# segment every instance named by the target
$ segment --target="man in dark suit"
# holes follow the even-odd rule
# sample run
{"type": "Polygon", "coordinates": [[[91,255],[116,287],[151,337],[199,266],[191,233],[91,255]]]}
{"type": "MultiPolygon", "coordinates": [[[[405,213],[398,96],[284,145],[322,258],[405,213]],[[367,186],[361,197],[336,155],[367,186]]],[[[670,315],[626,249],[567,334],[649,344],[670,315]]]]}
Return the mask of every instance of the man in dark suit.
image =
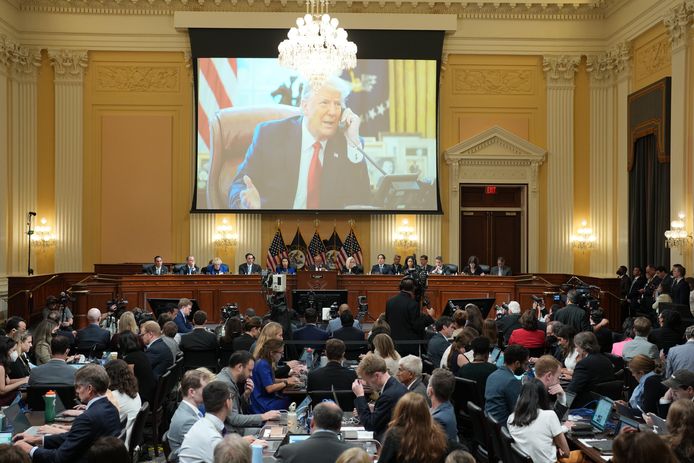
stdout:
{"type": "MultiPolygon", "coordinates": [[[[325,349],[325,353],[328,363],[323,367],[309,371],[307,381],[307,391],[313,399],[313,403],[316,404],[326,399],[333,399],[332,393],[315,393],[311,391],[330,391],[334,388],[337,391],[350,391],[352,384],[357,377],[356,372],[352,369],[342,366],[346,347],[343,341],[339,339],[329,339],[326,344],[325,349]]],[[[341,409],[347,411],[353,410],[354,406],[354,401],[351,392],[348,395],[343,392],[338,392],[337,397],[341,409]]]]}
{"type": "Polygon", "coordinates": [[[186,263],[179,266],[175,267],[175,273],[183,275],[192,275],[201,273],[199,267],[195,265],[195,257],[191,255],[186,257],[186,263]]]}
{"type": "Polygon", "coordinates": [[[554,319],[565,325],[571,325],[577,332],[588,331],[592,330],[589,320],[587,311],[576,304],[579,296],[576,290],[573,289],[567,292],[567,305],[554,313],[554,319]]]}
{"type": "MultiPolygon", "coordinates": [[[[354,319],[352,314],[348,309],[340,314],[341,328],[333,332],[333,337],[345,342],[354,341],[358,341],[365,342],[365,337],[364,332],[360,329],[354,327],[354,319]]],[[[355,344],[347,345],[345,356],[348,360],[357,360],[360,354],[365,351],[365,344],[355,344]]]]}
{"type": "Polygon", "coordinates": [[[109,383],[109,378],[103,367],[91,364],[83,367],[75,375],[75,391],[81,402],[86,406],[86,410],[75,419],[69,431],[60,434],[44,435],[37,435],[19,434],[14,437],[15,445],[30,455],[33,462],[42,463],[81,463],[86,462],[86,455],[88,450],[99,437],[118,436],[122,430],[118,410],[105,396],[109,383]],[[43,442],[42,448],[37,446],[43,442]]]}
{"type": "Polygon", "coordinates": [[[258,124],[252,142],[247,151],[245,159],[238,169],[229,193],[229,206],[233,209],[343,209],[348,206],[370,204],[370,185],[365,160],[357,148],[363,146],[359,134],[360,118],[349,109],[345,109],[345,100],[350,90],[339,78],[329,78],[319,89],[305,83],[301,103],[302,115],[258,124]]]}
{"type": "Polygon", "coordinates": [[[189,333],[192,329],[192,324],[187,320],[192,310],[192,301],[186,298],[179,299],[178,310],[173,320],[177,326],[178,330],[178,333],[182,334],[189,333]]]}
{"type": "Polygon", "coordinates": [[[181,350],[185,353],[187,351],[216,351],[219,346],[217,336],[213,333],[206,330],[205,325],[207,318],[206,313],[202,310],[198,310],[193,316],[193,331],[181,336],[180,345],[181,350]]]}
{"type": "Polygon", "coordinates": [[[309,271],[325,271],[329,270],[325,263],[324,263],[322,255],[318,254],[317,254],[311,258],[313,258],[313,262],[312,264],[308,264],[304,267],[309,271]]]}
{"type": "Polygon", "coordinates": [[[516,329],[521,328],[520,321],[521,308],[519,303],[516,301],[510,301],[507,305],[508,309],[508,313],[507,313],[496,321],[497,328],[498,332],[502,334],[504,338],[504,344],[507,344],[512,332],[516,329]]]}
{"type": "Polygon", "coordinates": [[[334,463],[344,451],[352,447],[349,443],[341,441],[338,437],[342,422],[342,411],[335,403],[325,402],[316,406],[313,411],[313,419],[311,423],[311,436],[304,441],[282,446],[278,452],[277,461],[287,463],[302,463],[306,462],[317,463],[334,463]]]}
{"type": "Polygon", "coordinates": [[[576,408],[582,407],[593,399],[589,393],[598,384],[614,380],[614,369],[611,361],[600,352],[600,346],[596,337],[593,333],[585,331],[577,334],[574,338],[574,344],[579,356],[579,360],[574,370],[571,381],[567,387],[566,390],[577,394],[571,407],[576,408]]]}
{"type": "Polygon", "coordinates": [[[150,275],[161,275],[168,274],[169,270],[167,266],[163,265],[163,260],[162,256],[155,256],[153,264],[145,265],[143,267],[143,273],[150,275]]]}
{"type": "Polygon", "coordinates": [[[262,319],[259,317],[251,317],[245,319],[243,329],[244,333],[233,339],[232,347],[234,352],[242,350],[250,351],[251,347],[258,337],[262,326],[262,319]]]}
{"type": "Polygon", "coordinates": [[[429,339],[427,350],[427,355],[435,367],[440,366],[441,359],[445,351],[450,345],[449,338],[452,336],[455,326],[451,317],[443,316],[436,320],[435,325],[436,334],[429,339]]]}
{"type": "Polygon", "coordinates": [[[158,323],[154,321],[147,321],[140,326],[141,338],[145,345],[145,353],[151,366],[155,378],[157,379],[163,375],[169,367],[173,365],[174,360],[171,351],[161,338],[161,330],[158,323]]]}
{"type": "Polygon", "coordinates": [[[500,256],[497,260],[497,265],[492,267],[490,271],[489,275],[494,276],[511,276],[512,272],[511,268],[505,264],[505,258],[500,256]]]}
{"type": "Polygon", "coordinates": [[[428,264],[428,256],[423,254],[420,257],[420,263],[419,268],[423,270],[426,270],[427,273],[431,273],[431,272],[434,268],[433,266],[428,264]]]}
{"type": "Polygon", "coordinates": [[[40,386],[44,385],[57,386],[73,386],[75,379],[76,369],[66,364],[69,345],[69,340],[63,336],[54,336],[51,341],[51,358],[47,363],[37,366],[31,370],[28,382],[29,386],[40,386]]]}
{"type": "Polygon", "coordinates": [[[404,269],[402,264],[401,263],[401,256],[396,254],[393,258],[393,263],[391,266],[393,269],[394,274],[402,274],[404,269]]]}
{"type": "MultiPolygon", "coordinates": [[[[317,313],[315,309],[310,308],[305,310],[305,325],[299,329],[293,332],[293,339],[296,341],[327,341],[330,335],[325,331],[317,327],[316,323],[317,321],[317,313]]],[[[304,348],[309,347],[315,350],[321,351],[325,348],[323,344],[314,344],[308,343],[303,345],[297,345],[297,349],[300,351],[304,348]]]]}
{"type": "Polygon", "coordinates": [[[689,295],[690,291],[688,283],[685,280],[686,270],[681,264],[675,264],[672,269],[673,281],[671,293],[672,300],[674,304],[689,305],[689,295]]]}
{"type": "Polygon", "coordinates": [[[110,339],[110,332],[104,329],[100,328],[99,323],[102,315],[99,309],[95,308],[92,308],[88,310],[87,318],[89,325],[77,332],[76,345],[78,349],[84,350],[88,349],[103,350],[108,346],[110,339]]]}
{"type": "Polygon", "coordinates": [[[419,346],[412,344],[398,346],[397,341],[401,341],[422,340],[425,327],[435,322],[432,317],[434,313],[434,308],[426,308],[426,314],[421,313],[419,305],[414,297],[414,282],[412,278],[403,278],[400,283],[400,293],[387,301],[386,306],[385,318],[391,329],[391,336],[396,345],[396,349],[402,356],[410,354],[415,355],[419,355],[419,346]]]}
{"type": "Polygon", "coordinates": [[[262,270],[261,266],[255,263],[255,256],[251,253],[245,253],[246,264],[240,264],[238,270],[239,275],[243,275],[260,274],[262,270]]]}
{"type": "Polygon", "coordinates": [[[373,265],[371,270],[371,274],[395,274],[393,268],[389,265],[385,263],[385,254],[379,254],[377,258],[377,264],[373,265]]]}
{"type": "Polygon", "coordinates": [[[644,288],[647,282],[646,278],[643,274],[643,272],[640,266],[634,266],[632,273],[633,278],[627,295],[627,299],[630,307],[632,311],[638,311],[640,303],[640,298],[641,294],[640,290],[644,288]]]}
{"type": "Polygon", "coordinates": [[[646,285],[638,291],[641,295],[639,305],[639,312],[645,314],[649,314],[653,313],[652,306],[655,300],[655,295],[656,290],[660,284],[661,280],[657,275],[655,266],[651,264],[648,264],[645,269],[646,285]]]}
{"type": "Polygon", "coordinates": [[[356,396],[355,404],[361,425],[368,431],[372,431],[376,440],[383,442],[384,435],[391,418],[394,407],[400,398],[407,393],[407,389],[388,373],[385,361],[381,358],[369,353],[361,360],[357,372],[361,379],[355,380],[352,385],[352,390],[356,396]],[[381,394],[374,404],[373,412],[369,408],[364,393],[363,382],[369,385],[373,391],[381,391],[381,394]]]}
{"type": "Polygon", "coordinates": [[[628,274],[628,270],[626,266],[622,265],[617,269],[616,274],[619,279],[619,288],[620,286],[619,296],[622,298],[627,298],[631,284],[631,280],[628,274]]]}

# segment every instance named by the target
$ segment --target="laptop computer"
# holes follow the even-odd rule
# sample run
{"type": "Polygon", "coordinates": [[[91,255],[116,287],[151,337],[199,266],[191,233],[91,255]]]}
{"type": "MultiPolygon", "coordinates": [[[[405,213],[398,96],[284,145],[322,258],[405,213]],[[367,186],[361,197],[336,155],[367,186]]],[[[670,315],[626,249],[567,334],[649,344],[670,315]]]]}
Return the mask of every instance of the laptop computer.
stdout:
{"type": "Polygon", "coordinates": [[[652,413],[647,414],[653,422],[653,432],[659,435],[664,435],[669,434],[668,426],[666,420],[652,413]]]}
{"type": "Polygon", "coordinates": [[[621,416],[627,417],[633,420],[637,420],[638,418],[633,412],[631,408],[629,406],[617,402],[615,405],[617,413],[621,416]]]}
{"type": "Polygon", "coordinates": [[[575,392],[565,391],[565,402],[563,405],[558,399],[555,403],[554,410],[561,423],[566,420],[570,409],[576,396],[575,392]]]}
{"type": "Polygon", "coordinates": [[[610,399],[605,397],[601,397],[598,402],[595,410],[589,423],[582,423],[584,422],[575,423],[571,430],[571,435],[592,435],[592,434],[604,432],[608,422],[613,406],[613,401],[610,399]]]}

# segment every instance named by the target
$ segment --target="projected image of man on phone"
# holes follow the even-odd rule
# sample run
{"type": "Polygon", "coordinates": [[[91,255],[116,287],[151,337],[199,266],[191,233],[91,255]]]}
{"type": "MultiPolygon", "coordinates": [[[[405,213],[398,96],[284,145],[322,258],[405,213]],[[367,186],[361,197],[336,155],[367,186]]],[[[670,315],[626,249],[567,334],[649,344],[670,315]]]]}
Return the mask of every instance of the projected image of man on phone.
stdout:
{"type": "Polygon", "coordinates": [[[350,85],[338,78],[329,78],[323,85],[315,89],[304,84],[301,102],[301,115],[262,123],[257,126],[244,160],[238,168],[229,193],[229,207],[233,209],[339,209],[371,206],[370,182],[366,162],[360,150],[362,142],[359,134],[360,118],[344,105],[350,90],[350,85]]]}

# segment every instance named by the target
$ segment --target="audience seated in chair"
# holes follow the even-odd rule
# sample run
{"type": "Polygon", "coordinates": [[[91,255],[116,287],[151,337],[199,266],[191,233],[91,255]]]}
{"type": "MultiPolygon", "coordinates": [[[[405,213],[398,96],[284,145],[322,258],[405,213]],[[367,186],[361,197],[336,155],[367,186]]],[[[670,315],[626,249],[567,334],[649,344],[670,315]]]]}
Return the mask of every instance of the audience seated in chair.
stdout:
{"type": "Polygon", "coordinates": [[[506,348],[504,352],[504,361],[505,365],[494,372],[488,377],[485,391],[485,412],[501,423],[505,423],[512,412],[515,406],[521,387],[521,381],[517,378],[524,373],[528,366],[528,352],[526,348],[518,345],[513,345],[506,348]]]}
{"type": "Polygon", "coordinates": [[[75,345],[80,351],[84,351],[92,349],[95,351],[103,351],[109,344],[111,336],[109,331],[101,328],[99,324],[102,315],[98,308],[91,308],[87,314],[88,326],[78,331],[75,345]]]}
{"type": "Polygon", "coordinates": [[[440,425],[449,441],[457,442],[458,438],[457,434],[458,430],[454,407],[450,401],[455,389],[455,378],[451,372],[445,369],[437,368],[432,374],[427,387],[426,392],[431,404],[431,414],[435,422],[440,425]]]}
{"type": "Polygon", "coordinates": [[[421,358],[413,355],[408,355],[400,359],[395,377],[406,387],[408,392],[414,392],[423,396],[430,405],[431,403],[427,391],[427,386],[422,375],[422,370],[423,366],[421,358]]]}
{"type": "Polygon", "coordinates": [[[624,346],[622,355],[624,359],[628,361],[638,354],[642,354],[654,360],[659,359],[659,350],[656,345],[648,341],[648,336],[650,335],[652,326],[651,321],[645,317],[637,317],[634,321],[634,327],[635,337],[631,342],[624,346]]]}
{"type": "Polygon", "coordinates": [[[74,385],[75,375],[77,370],[66,363],[68,356],[69,342],[64,336],[56,336],[51,341],[51,351],[52,353],[51,360],[44,364],[36,367],[31,370],[28,382],[29,386],[41,386],[45,385],[56,386],[70,386],[74,385]]]}
{"type": "Polygon", "coordinates": [[[188,351],[212,351],[216,352],[219,346],[217,337],[214,333],[207,331],[205,325],[207,321],[207,313],[199,309],[193,316],[193,331],[181,336],[180,345],[181,350],[185,352],[188,351]]]}
{"type": "Polygon", "coordinates": [[[351,342],[350,344],[346,344],[346,350],[345,357],[349,360],[357,360],[360,354],[365,351],[363,344],[357,344],[358,341],[364,342],[365,336],[362,330],[354,327],[354,319],[351,312],[347,310],[340,315],[340,320],[342,324],[341,328],[333,332],[333,337],[341,340],[346,343],[351,342]]]}
{"type": "Polygon", "coordinates": [[[251,446],[248,440],[243,438],[237,434],[232,434],[224,437],[214,449],[214,463],[251,463],[252,451],[251,446]]]}
{"type": "Polygon", "coordinates": [[[498,369],[495,364],[489,363],[488,358],[489,358],[490,342],[488,338],[484,337],[477,337],[471,341],[471,345],[474,357],[472,362],[462,366],[458,371],[456,375],[458,377],[475,381],[480,391],[480,395],[484,397],[485,390],[488,377],[498,369]]]}
{"type": "Polygon", "coordinates": [[[307,391],[313,400],[313,404],[317,404],[325,399],[333,399],[332,390],[342,392],[336,393],[341,409],[347,411],[351,411],[354,407],[354,397],[351,391],[352,383],[357,379],[357,375],[355,371],[342,365],[346,348],[344,342],[339,339],[330,339],[326,342],[325,353],[328,362],[325,366],[309,371],[307,379],[307,391]],[[323,391],[317,393],[312,391],[323,391]],[[350,391],[347,394],[343,391],[350,391]]]}
{"type": "Polygon", "coordinates": [[[121,421],[126,420],[126,435],[125,442],[129,442],[136,417],[142,405],[142,402],[137,389],[137,380],[134,374],[129,368],[126,362],[120,359],[110,361],[105,365],[105,369],[109,377],[110,382],[109,389],[118,406],[119,416],[121,421]]]}
{"type": "Polygon", "coordinates": [[[591,401],[590,391],[593,391],[598,384],[614,380],[614,371],[613,366],[609,359],[600,352],[600,347],[594,333],[589,331],[585,331],[577,334],[574,338],[574,343],[579,359],[573,372],[572,380],[567,387],[567,390],[576,394],[573,404],[575,408],[580,407],[591,401]]]}
{"type": "Polygon", "coordinates": [[[170,425],[165,437],[169,445],[171,452],[168,458],[170,462],[174,463],[178,461],[178,454],[185,435],[189,431],[193,424],[203,417],[203,413],[199,410],[203,403],[202,390],[208,383],[203,373],[196,370],[190,370],[185,373],[181,381],[180,386],[183,397],[171,419],[170,425]]]}
{"type": "MultiPolygon", "coordinates": [[[[298,341],[325,341],[329,338],[329,334],[325,331],[317,327],[316,323],[318,318],[317,310],[308,307],[305,312],[305,322],[304,326],[293,332],[293,340],[298,341]]],[[[315,351],[322,352],[324,348],[322,343],[317,344],[308,343],[304,344],[297,344],[296,347],[299,352],[303,351],[304,348],[311,348],[315,351]]],[[[314,354],[314,358],[318,358],[318,356],[314,354]]]]}
{"type": "Polygon", "coordinates": [[[142,340],[146,344],[145,353],[150,364],[154,377],[157,379],[165,373],[174,363],[174,358],[170,350],[161,338],[161,331],[159,325],[154,321],[147,321],[140,326],[142,340]]]}
{"type": "Polygon", "coordinates": [[[427,350],[427,354],[434,366],[438,366],[445,351],[450,345],[449,339],[452,335],[454,330],[453,320],[447,316],[442,316],[436,320],[435,325],[436,334],[429,339],[427,350]]]}

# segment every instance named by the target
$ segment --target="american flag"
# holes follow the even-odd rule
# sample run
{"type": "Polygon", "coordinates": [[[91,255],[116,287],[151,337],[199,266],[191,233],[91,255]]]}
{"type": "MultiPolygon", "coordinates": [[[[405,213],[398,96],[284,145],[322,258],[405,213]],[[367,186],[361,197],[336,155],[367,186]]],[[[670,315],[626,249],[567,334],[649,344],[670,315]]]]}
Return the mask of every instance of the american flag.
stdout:
{"type": "Polygon", "coordinates": [[[352,228],[346,238],[342,247],[341,251],[338,256],[341,266],[345,266],[347,258],[351,256],[354,257],[358,265],[362,265],[362,250],[352,228]]]}
{"type": "Polygon", "coordinates": [[[233,106],[234,90],[237,84],[237,58],[199,58],[198,63],[198,76],[199,88],[197,112],[198,118],[198,153],[210,153],[211,146],[209,121],[218,110],[233,106]]]}
{"type": "Polygon", "coordinates": [[[288,256],[288,251],[286,246],[280,229],[278,228],[274,236],[271,244],[268,250],[266,263],[268,268],[272,269],[273,273],[275,271],[277,266],[281,264],[281,259],[288,256]]]}
{"type": "Polygon", "coordinates": [[[314,262],[313,256],[320,255],[322,258],[324,265],[326,264],[326,255],[327,251],[325,246],[318,233],[318,230],[315,230],[312,238],[310,242],[308,247],[309,253],[308,260],[309,258],[312,265],[314,262]]]}

